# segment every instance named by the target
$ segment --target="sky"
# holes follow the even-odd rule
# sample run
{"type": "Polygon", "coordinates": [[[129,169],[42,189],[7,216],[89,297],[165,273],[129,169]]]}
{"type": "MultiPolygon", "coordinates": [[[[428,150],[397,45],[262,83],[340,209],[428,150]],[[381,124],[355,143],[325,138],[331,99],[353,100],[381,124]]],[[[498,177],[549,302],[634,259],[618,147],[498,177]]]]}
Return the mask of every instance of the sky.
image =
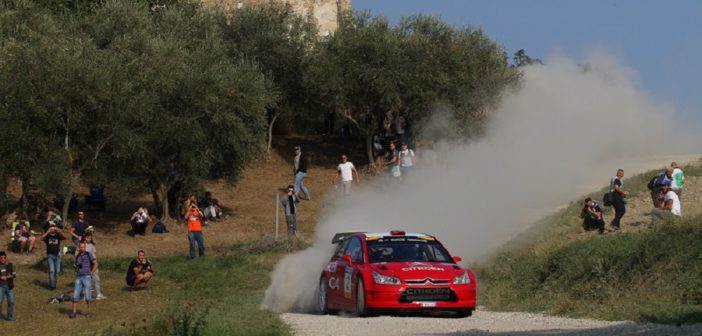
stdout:
{"type": "Polygon", "coordinates": [[[686,119],[702,123],[702,62],[698,59],[702,52],[702,0],[606,0],[539,0],[351,0],[355,10],[368,10],[371,14],[385,16],[395,23],[401,17],[423,13],[439,16],[445,21],[458,26],[470,26],[481,29],[506,50],[510,56],[517,50],[525,49],[532,58],[546,59],[555,54],[563,54],[576,60],[583,60],[593,50],[605,52],[617,58],[620,63],[632,69],[638,76],[638,86],[649,93],[660,103],[673,105],[675,110],[686,119]]]}

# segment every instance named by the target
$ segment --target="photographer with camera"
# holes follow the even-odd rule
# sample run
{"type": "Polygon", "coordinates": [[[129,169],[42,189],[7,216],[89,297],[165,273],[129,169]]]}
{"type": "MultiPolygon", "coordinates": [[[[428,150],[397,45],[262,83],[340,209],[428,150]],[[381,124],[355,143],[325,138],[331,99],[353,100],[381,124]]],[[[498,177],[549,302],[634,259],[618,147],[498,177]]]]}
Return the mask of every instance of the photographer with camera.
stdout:
{"type": "Polygon", "coordinates": [[[287,189],[287,194],[282,197],[281,202],[285,210],[288,237],[292,237],[296,235],[297,227],[296,219],[297,209],[297,204],[300,200],[296,193],[293,185],[289,185],[287,189]]]}
{"type": "Polygon", "coordinates": [[[72,303],[72,313],[68,316],[74,319],[77,315],[77,304],[80,299],[81,292],[82,292],[87,306],[87,310],[86,317],[92,317],[91,311],[92,291],[92,276],[97,271],[98,263],[96,257],[87,251],[87,245],[85,242],[81,242],[78,247],[79,249],[75,258],[75,262],[74,266],[76,271],[76,277],[72,303]]]}
{"type": "Polygon", "coordinates": [[[131,216],[130,221],[132,225],[132,232],[131,230],[132,236],[138,234],[144,236],[148,225],[152,221],[148,213],[148,209],[144,207],[141,207],[131,216]]]}
{"type": "Polygon", "coordinates": [[[196,204],[192,204],[189,211],[186,214],[187,227],[188,231],[189,251],[189,255],[190,259],[195,258],[195,244],[199,245],[198,246],[199,257],[204,257],[205,255],[204,236],[203,238],[202,228],[204,219],[204,215],[198,208],[196,204]]]}
{"type": "Polygon", "coordinates": [[[46,232],[40,237],[40,240],[44,241],[46,245],[47,260],[49,267],[49,286],[51,290],[56,289],[57,281],[57,276],[61,269],[61,259],[60,254],[61,248],[60,246],[61,240],[65,240],[66,238],[61,230],[55,222],[49,220],[46,232]]]}
{"type": "Polygon", "coordinates": [[[127,285],[134,289],[140,288],[144,288],[148,282],[153,276],[154,270],[152,263],[147,259],[143,250],[139,250],[136,258],[132,260],[128,268],[126,277],[126,281],[127,285]]]}

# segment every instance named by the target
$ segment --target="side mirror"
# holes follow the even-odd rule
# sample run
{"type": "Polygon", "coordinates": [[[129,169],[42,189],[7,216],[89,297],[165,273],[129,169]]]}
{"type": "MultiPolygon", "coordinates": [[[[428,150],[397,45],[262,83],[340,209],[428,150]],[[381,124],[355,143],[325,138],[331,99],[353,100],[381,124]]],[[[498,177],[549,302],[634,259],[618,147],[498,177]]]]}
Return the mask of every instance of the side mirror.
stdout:
{"type": "Polygon", "coordinates": [[[350,265],[353,264],[352,259],[350,255],[344,255],[343,254],[342,259],[345,261],[350,265]]]}
{"type": "Polygon", "coordinates": [[[453,259],[453,261],[457,263],[462,261],[462,258],[459,256],[454,256],[453,259]]]}

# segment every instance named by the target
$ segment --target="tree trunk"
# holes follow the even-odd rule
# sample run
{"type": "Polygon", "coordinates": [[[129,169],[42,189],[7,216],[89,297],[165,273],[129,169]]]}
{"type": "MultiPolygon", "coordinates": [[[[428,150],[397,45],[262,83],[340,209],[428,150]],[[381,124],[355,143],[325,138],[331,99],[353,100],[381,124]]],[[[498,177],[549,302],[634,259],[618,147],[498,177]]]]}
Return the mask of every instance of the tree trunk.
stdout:
{"type": "Polygon", "coordinates": [[[21,185],[21,191],[22,193],[19,202],[19,207],[20,213],[24,215],[26,219],[30,217],[28,217],[28,212],[27,195],[29,192],[29,182],[27,178],[23,178],[21,177],[19,178],[21,185]]]}
{"type": "Polygon", "coordinates": [[[371,168],[375,168],[374,152],[373,141],[373,134],[370,132],[364,132],[365,134],[365,142],[368,159],[369,167],[371,168]]]}
{"type": "Polygon", "coordinates": [[[169,189],[165,184],[161,183],[158,190],[161,203],[161,213],[160,220],[165,222],[170,220],[171,219],[169,211],[168,192],[169,189]]]}
{"type": "Polygon", "coordinates": [[[159,211],[163,211],[164,205],[163,207],[164,200],[167,204],[167,198],[162,198],[161,187],[162,183],[154,178],[149,178],[149,188],[151,192],[153,201],[153,205],[156,212],[157,217],[163,220],[163,219],[168,217],[168,213],[164,213],[159,211]]]}
{"type": "Polygon", "coordinates": [[[273,128],[276,121],[280,114],[280,108],[276,107],[273,113],[273,115],[269,124],[268,129],[267,154],[271,154],[270,153],[272,147],[273,129],[273,128]]]}

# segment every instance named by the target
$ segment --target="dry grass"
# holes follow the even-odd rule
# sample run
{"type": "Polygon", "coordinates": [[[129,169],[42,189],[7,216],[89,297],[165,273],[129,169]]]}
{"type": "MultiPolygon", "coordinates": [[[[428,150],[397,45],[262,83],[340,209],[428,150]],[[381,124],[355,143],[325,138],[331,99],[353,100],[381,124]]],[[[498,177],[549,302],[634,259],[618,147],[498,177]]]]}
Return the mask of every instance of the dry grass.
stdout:
{"type": "MultiPolygon", "coordinates": [[[[48,270],[45,264],[33,267],[44,258],[45,248],[43,243],[37,243],[35,252],[29,256],[10,254],[9,261],[19,266],[15,295],[16,299],[15,312],[17,322],[4,324],[3,335],[40,335],[49,330],[61,330],[75,334],[94,334],[100,330],[118,334],[142,334],[162,317],[164,309],[184,304],[175,300],[173,291],[183,291],[183,284],[178,284],[159,276],[157,263],[157,274],[148,290],[136,292],[124,291],[124,280],[127,264],[139,249],[144,249],[149,257],[186,256],[188,247],[184,223],[167,223],[170,232],[159,235],[148,232],[146,237],[131,237],[125,233],[130,229],[128,218],[137,207],[151,204],[150,195],[145,193],[126,201],[108,204],[106,212],[86,207],[86,218],[97,230],[98,258],[109,259],[108,265],[101,267],[102,288],[108,300],[94,302],[94,317],[69,319],[70,303],[48,304],[49,298],[61,292],[72,292],[73,275],[69,268],[59,279],[59,292],[47,290],[48,270]]],[[[293,144],[301,144],[312,160],[306,183],[313,196],[312,201],[302,201],[298,215],[299,234],[303,241],[313,239],[315,225],[323,209],[324,196],[331,188],[330,180],[334,176],[338,157],[344,151],[360,168],[363,164],[360,147],[320,137],[309,136],[299,137],[292,136],[278,139],[270,156],[263,158],[246,169],[240,181],[234,187],[221,180],[203,182],[206,189],[219,199],[229,217],[223,220],[211,223],[204,232],[207,247],[210,255],[232,255],[230,245],[273,236],[275,225],[275,194],[294,181],[292,173],[293,144]]],[[[268,269],[277,262],[276,254],[263,254],[254,262],[268,269]]],[[[285,236],[285,220],[281,213],[280,222],[280,236],[285,236]]],[[[265,282],[257,280],[261,292],[265,287],[265,282]]],[[[257,246],[251,246],[249,252],[255,255],[257,246]]],[[[78,310],[86,309],[82,303],[78,310]]],[[[294,250],[301,246],[290,246],[294,250]]]]}

